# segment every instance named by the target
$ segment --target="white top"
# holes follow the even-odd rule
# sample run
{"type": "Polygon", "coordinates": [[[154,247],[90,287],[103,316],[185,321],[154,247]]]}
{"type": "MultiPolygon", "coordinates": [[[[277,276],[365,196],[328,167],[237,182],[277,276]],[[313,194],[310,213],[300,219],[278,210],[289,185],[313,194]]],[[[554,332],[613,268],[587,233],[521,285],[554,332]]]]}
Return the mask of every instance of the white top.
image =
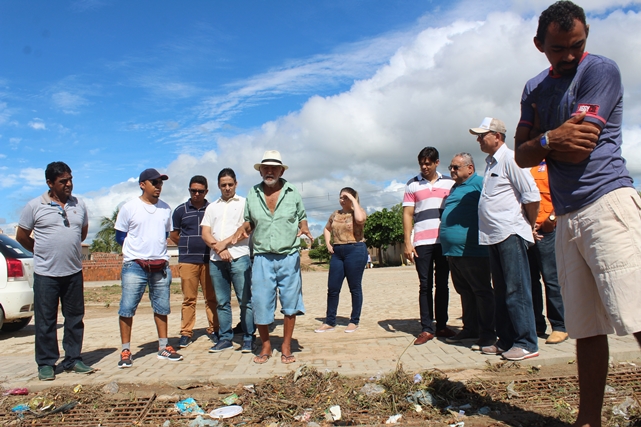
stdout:
{"type": "Polygon", "coordinates": [[[540,201],[540,193],[529,170],[520,168],[514,160],[514,153],[504,143],[494,155],[487,156],[485,174],[483,180],[483,189],[480,197],[478,209],[479,223],[479,245],[491,245],[500,243],[515,233],[530,243],[534,243],[532,231],[532,227],[528,221],[522,205],[534,202],[540,201]]]}
{"type": "Polygon", "coordinates": [[[168,204],[159,199],[155,205],[144,203],[139,197],[126,203],[120,208],[115,225],[115,229],[127,233],[122,249],[124,261],[132,261],[137,259],[152,260],[161,259],[170,260],[167,251],[167,236],[171,229],[171,210],[168,204]]]}
{"type": "MultiPolygon", "coordinates": [[[[222,197],[207,206],[201,225],[210,227],[213,237],[218,241],[224,240],[234,234],[237,230],[244,222],[245,197],[236,195],[225,202],[222,197]]],[[[238,242],[234,245],[228,245],[227,248],[233,260],[242,256],[250,254],[249,243],[249,238],[238,242]]],[[[222,261],[221,257],[212,249],[210,259],[213,261],[222,261]]]]}

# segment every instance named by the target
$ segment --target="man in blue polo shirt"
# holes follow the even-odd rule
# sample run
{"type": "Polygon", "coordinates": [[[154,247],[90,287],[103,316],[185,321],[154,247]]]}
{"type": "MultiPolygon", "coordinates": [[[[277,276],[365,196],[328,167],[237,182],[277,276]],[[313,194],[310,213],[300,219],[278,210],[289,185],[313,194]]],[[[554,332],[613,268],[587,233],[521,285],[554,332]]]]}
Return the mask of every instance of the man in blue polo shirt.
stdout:
{"type": "Polygon", "coordinates": [[[619,335],[633,334],[641,345],[641,202],[621,154],[622,134],[623,91],[620,72],[615,62],[607,58],[585,52],[588,30],[583,9],[569,1],[561,1],[552,5],[541,14],[534,43],[538,50],[546,55],[551,66],[526,83],[521,102],[521,117],[516,134],[516,160],[521,167],[534,166],[546,159],[553,204],[557,220],[556,239],[557,264],[565,311],[565,324],[570,337],[576,339],[580,397],[579,412],[575,426],[600,426],[602,405],[607,374],[609,352],[607,334],[615,332],[619,335]]]}
{"type": "Polygon", "coordinates": [[[495,305],[489,265],[489,255],[487,247],[479,245],[478,204],[483,185],[483,178],[476,174],[473,158],[469,153],[458,153],[453,158],[449,167],[450,173],[455,182],[448,197],[445,201],[439,232],[443,253],[448,259],[453,285],[461,297],[463,313],[463,330],[456,335],[445,340],[449,343],[458,343],[470,340],[476,341],[472,346],[472,350],[480,351],[482,347],[493,345],[496,341],[494,314],[495,305]]]}
{"type": "Polygon", "coordinates": [[[205,309],[208,322],[207,334],[211,341],[216,345],[219,326],[217,314],[217,302],[209,271],[209,248],[202,239],[201,222],[209,203],[206,198],[208,191],[208,182],[204,176],[198,175],[191,178],[189,185],[190,197],[188,201],[178,206],[174,211],[172,217],[173,229],[170,234],[170,239],[179,246],[179,268],[183,298],[181,314],[181,327],[179,347],[184,348],[191,345],[196,318],[196,307],[199,284],[202,290],[205,301],[205,309]]]}

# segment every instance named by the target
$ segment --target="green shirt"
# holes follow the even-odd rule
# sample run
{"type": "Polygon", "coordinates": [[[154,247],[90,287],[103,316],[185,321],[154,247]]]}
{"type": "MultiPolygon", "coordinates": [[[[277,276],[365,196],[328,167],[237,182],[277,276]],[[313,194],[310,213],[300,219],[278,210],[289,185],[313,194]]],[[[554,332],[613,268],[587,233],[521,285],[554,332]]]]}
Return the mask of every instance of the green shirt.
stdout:
{"type": "Polygon", "coordinates": [[[300,244],[300,240],[298,236],[300,222],[307,219],[301,197],[295,187],[281,178],[280,180],[283,185],[273,215],[267,206],[262,183],[255,185],[250,191],[246,199],[244,219],[250,223],[253,231],[253,248],[254,254],[276,254],[287,255],[298,251],[300,244]]]}

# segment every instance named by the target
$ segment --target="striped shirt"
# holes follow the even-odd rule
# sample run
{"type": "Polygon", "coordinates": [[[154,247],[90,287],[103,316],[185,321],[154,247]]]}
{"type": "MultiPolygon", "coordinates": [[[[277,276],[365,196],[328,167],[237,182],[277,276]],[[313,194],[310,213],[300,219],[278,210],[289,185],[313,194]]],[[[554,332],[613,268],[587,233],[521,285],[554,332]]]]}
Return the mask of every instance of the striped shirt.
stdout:
{"type": "Polygon", "coordinates": [[[455,184],[455,181],[448,177],[444,177],[441,173],[437,172],[438,177],[436,181],[432,183],[420,174],[408,181],[405,188],[405,192],[403,202],[403,206],[414,206],[414,232],[413,245],[416,246],[428,245],[440,243],[439,234],[440,219],[444,208],[444,202],[450,192],[451,187],[455,184]]]}
{"type": "Polygon", "coordinates": [[[208,263],[210,255],[209,247],[205,243],[202,238],[201,228],[200,224],[205,214],[206,209],[209,204],[206,199],[204,205],[198,209],[192,205],[190,198],[188,201],[178,206],[174,211],[172,216],[173,230],[180,232],[178,247],[179,251],[179,263],[203,264],[208,263]]]}

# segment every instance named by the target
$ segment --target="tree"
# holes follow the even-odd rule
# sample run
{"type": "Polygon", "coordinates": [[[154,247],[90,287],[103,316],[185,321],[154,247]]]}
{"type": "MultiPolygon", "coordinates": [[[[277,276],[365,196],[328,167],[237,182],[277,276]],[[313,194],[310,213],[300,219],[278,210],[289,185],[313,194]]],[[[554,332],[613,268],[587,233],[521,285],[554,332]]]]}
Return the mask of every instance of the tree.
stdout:
{"type": "Polygon", "coordinates": [[[322,263],[326,262],[330,257],[331,255],[328,250],[327,246],[323,244],[324,245],[318,245],[315,249],[311,249],[308,253],[309,257],[312,259],[317,260],[322,263]]]}
{"type": "Polygon", "coordinates": [[[303,249],[307,249],[308,247],[308,245],[305,239],[301,238],[300,239],[300,248],[303,249]]]}
{"type": "Polygon", "coordinates": [[[116,242],[115,235],[115,224],[119,210],[117,207],[110,217],[102,217],[100,223],[101,228],[96,235],[90,247],[90,252],[121,253],[122,247],[116,242]]]}
{"type": "Polygon", "coordinates": [[[368,217],[364,227],[364,235],[367,246],[377,248],[379,263],[382,262],[381,254],[388,246],[404,241],[402,217],[403,208],[400,202],[389,210],[385,208],[381,211],[375,212],[368,217]]]}

